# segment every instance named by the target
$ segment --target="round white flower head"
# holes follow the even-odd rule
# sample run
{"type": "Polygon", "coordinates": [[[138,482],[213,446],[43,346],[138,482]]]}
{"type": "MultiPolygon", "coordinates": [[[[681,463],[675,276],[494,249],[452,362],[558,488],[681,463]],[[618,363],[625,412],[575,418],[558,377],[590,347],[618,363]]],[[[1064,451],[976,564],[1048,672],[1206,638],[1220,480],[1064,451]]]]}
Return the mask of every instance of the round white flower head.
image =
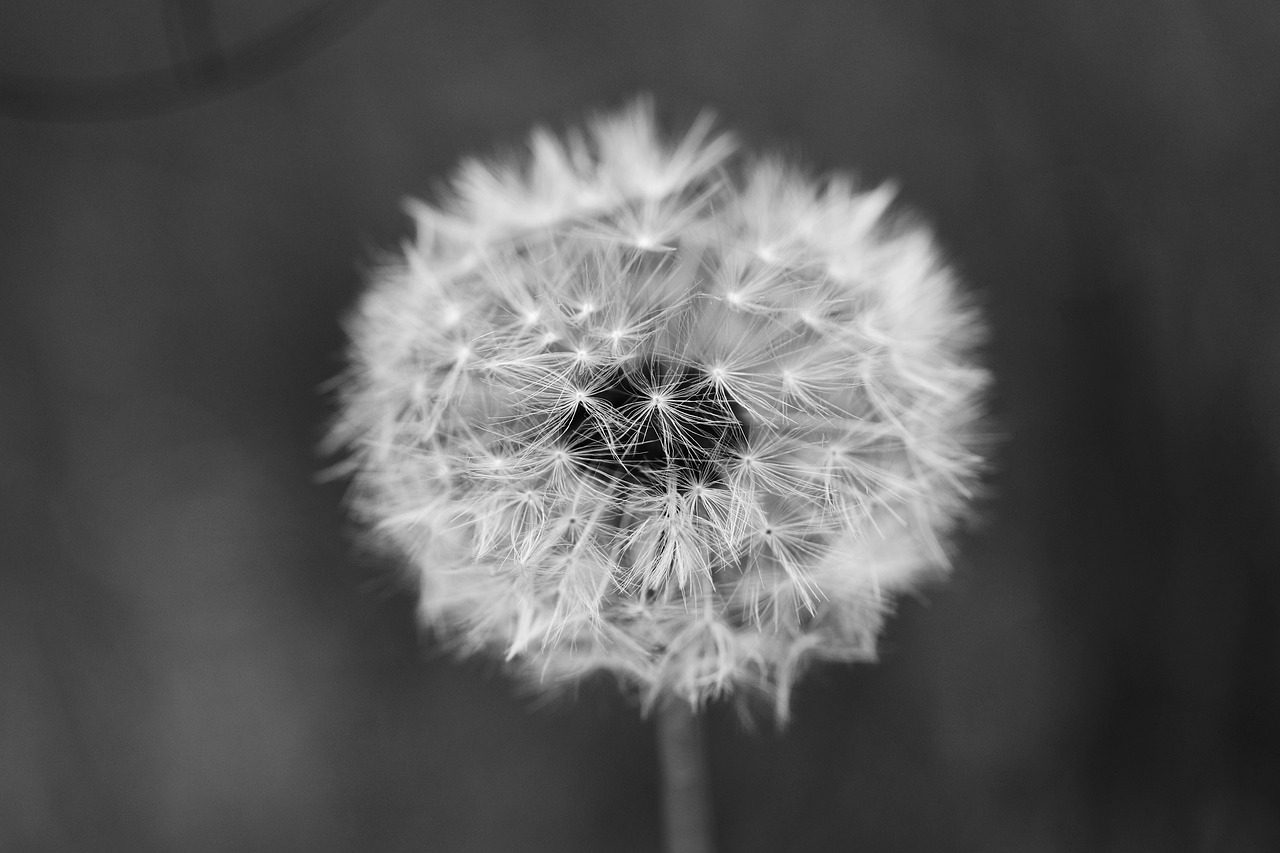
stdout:
{"type": "Polygon", "coordinates": [[[845,176],[815,181],[776,158],[732,163],[736,147],[704,116],[674,143],[660,138],[648,100],[561,138],[535,130],[526,155],[504,162],[465,161],[439,204],[412,203],[418,236],[378,272],[350,324],[352,343],[333,440],[350,451],[353,510],[405,557],[420,588],[420,618],[428,629],[465,652],[496,651],[546,685],[606,670],[639,687],[648,701],[671,694],[697,704],[742,686],[763,688],[785,718],[790,687],[805,662],[872,660],[882,618],[894,595],[946,565],[945,537],[963,514],[979,467],[977,401],[989,377],[972,359],[982,327],[925,229],[900,215],[886,218],[892,187],[861,191],[845,176]]]}

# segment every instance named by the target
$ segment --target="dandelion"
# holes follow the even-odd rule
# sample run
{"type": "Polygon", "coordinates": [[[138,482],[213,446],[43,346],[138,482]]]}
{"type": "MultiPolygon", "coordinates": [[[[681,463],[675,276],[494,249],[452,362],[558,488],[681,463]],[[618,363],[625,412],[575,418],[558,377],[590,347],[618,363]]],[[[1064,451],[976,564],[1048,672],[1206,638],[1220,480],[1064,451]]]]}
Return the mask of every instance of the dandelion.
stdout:
{"type": "Polygon", "coordinates": [[[817,181],[778,159],[738,159],[735,144],[704,116],[674,142],[660,137],[649,101],[641,100],[561,138],[536,130],[524,159],[464,162],[444,199],[411,205],[417,236],[377,272],[350,323],[350,368],[340,380],[340,412],[331,438],[349,454],[353,510],[406,560],[419,586],[421,623],[464,653],[494,652],[545,685],[607,671],[639,689],[648,704],[673,696],[695,707],[730,692],[765,693],[785,718],[791,686],[809,662],[872,660],[882,622],[896,595],[946,568],[948,535],[963,516],[979,468],[978,399],[989,377],[972,358],[982,326],[926,229],[892,208],[893,187],[862,189],[843,175],[817,181]]]}

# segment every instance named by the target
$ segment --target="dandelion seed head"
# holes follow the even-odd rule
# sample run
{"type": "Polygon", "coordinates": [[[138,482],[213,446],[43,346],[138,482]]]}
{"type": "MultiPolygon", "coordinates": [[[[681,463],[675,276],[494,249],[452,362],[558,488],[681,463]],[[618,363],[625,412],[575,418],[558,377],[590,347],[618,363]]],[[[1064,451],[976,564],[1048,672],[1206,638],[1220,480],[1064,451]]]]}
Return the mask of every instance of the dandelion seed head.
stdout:
{"type": "Polygon", "coordinates": [[[817,180],[777,158],[737,158],[735,144],[704,115],[676,140],[663,139],[650,101],[642,100],[561,137],[535,130],[525,159],[464,162],[446,198],[408,205],[419,229],[398,260],[380,268],[350,321],[350,365],[339,384],[339,411],[330,440],[350,457],[352,510],[402,556],[419,584],[423,625],[465,653],[493,652],[547,685],[608,671],[638,688],[648,702],[670,693],[696,703],[736,691],[769,695],[785,718],[792,684],[809,662],[870,660],[893,597],[946,567],[948,536],[963,517],[982,466],[979,401],[989,377],[973,358],[983,327],[925,228],[889,213],[896,187],[861,189],[846,175],[817,180]]]}

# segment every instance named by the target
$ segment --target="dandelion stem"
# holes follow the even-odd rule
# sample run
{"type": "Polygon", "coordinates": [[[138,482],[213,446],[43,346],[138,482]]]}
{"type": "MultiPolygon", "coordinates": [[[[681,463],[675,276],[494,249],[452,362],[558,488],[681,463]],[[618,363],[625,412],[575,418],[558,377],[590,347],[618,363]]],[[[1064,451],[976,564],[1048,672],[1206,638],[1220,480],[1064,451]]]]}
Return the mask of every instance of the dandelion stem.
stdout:
{"type": "Polygon", "coordinates": [[[710,789],[707,770],[708,766],[701,719],[687,701],[672,697],[659,704],[656,723],[662,784],[665,848],[668,853],[714,853],[710,789]]]}

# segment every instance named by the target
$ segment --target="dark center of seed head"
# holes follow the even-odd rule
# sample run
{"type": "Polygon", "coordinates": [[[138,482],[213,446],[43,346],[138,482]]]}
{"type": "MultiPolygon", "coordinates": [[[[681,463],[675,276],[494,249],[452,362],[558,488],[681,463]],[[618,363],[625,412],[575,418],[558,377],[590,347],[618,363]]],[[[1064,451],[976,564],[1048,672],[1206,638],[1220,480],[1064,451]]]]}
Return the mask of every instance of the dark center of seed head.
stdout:
{"type": "Polygon", "coordinates": [[[672,475],[681,486],[697,482],[713,484],[721,480],[722,461],[744,448],[749,433],[742,407],[716,390],[702,371],[690,366],[677,366],[656,358],[609,368],[592,383],[592,405],[579,404],[559,439],[584,464],[606,475],[651,488],[665,488],[672,475]],[[665,402],[655,405],[654,393],[661,395],[665,402]]]}

